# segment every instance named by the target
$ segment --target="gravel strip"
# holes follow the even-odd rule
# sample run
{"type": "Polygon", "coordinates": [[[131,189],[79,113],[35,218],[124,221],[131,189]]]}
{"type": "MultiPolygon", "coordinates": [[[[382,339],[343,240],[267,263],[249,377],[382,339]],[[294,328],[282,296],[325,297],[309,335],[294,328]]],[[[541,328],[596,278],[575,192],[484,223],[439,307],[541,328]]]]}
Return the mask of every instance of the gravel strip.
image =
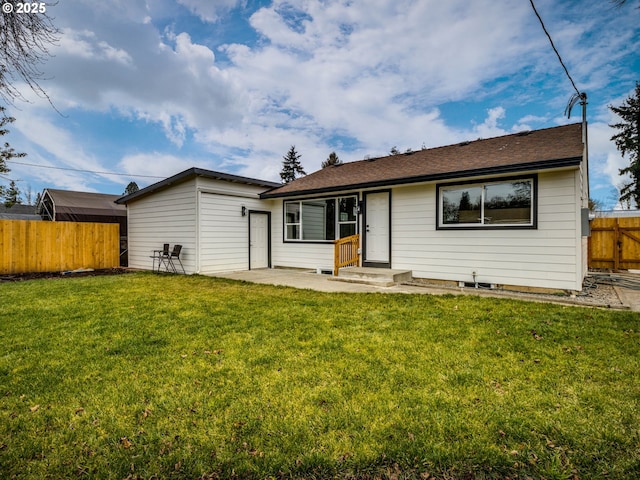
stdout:
{"type": "Polygon", "coordinates": [[[457,293],[483,295],[488,296],[523,299],[522,300],[558,303],[574,305],[618,309],[627,309],[628,307],[622,302],[615,289],[612,285],[590,284],[577,294],[562,293],[554,294],[546,294],[526,292],[519,292],[511,290],[491,289],[481,288],[475,289],[471,287],[444,287],[440,284],[432,283],[426,281],[411,282],[410,285],[435,288],[442,290],[450,290],[457,293]]]}

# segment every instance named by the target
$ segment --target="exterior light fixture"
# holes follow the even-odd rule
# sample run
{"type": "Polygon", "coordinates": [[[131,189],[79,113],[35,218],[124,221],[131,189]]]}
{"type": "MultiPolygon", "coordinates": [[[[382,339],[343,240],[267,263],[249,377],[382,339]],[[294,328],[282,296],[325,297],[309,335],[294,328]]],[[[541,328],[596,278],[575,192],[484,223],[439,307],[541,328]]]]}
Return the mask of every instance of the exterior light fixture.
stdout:
{"type": "Polygon", "coordinates": [[[246,216],[247,212],[246,206],[242,205],[241,210],[241,214],[243,217],[246,216]]]}

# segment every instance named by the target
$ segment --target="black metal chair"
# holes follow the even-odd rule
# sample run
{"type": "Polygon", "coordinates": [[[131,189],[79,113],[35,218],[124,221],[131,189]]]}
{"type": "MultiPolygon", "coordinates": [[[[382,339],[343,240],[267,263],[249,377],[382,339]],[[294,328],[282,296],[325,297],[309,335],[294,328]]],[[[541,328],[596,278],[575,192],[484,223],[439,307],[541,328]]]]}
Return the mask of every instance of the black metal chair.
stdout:
{"type": "Polygon", "coordinates": [[[170,265],[169,263],[170,255],[170,245],[167,243],[165,243],[162,250],[154,250],[153,256],[151,257],[153,262],[152,267],[152,271],[156,272],[160,272],[161,266],[164,265],[167,271],[170,265]],[[158,261],[157,270],[155,263],[157,259],[157,263],[158,261]]]}
{"type": "Polygon", "coordinates": [[[178,273],[176,266],[174,262],[177,261],[181,268],[182,273],[187,273],[186,272],[180,258],[181,251],[182,249],[182,245],[176,244],[171,252],[168,257],[168,262],[172,269],[174,273],[178,273]]]}

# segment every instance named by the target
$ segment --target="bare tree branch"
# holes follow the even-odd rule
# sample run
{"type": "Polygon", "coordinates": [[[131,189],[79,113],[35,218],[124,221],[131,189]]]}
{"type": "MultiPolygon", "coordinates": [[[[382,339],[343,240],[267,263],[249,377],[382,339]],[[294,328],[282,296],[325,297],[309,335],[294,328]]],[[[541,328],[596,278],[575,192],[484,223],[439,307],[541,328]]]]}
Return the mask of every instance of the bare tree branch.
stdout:
{"type": "Polygon", "coordinates": [[[18,89],[18,84],[23,82],[41,97],[50,100],[48,95],[39,82],[46,78],[40,67],[51,55],[48,47],[57,43],[60,32],[53,24],[46,11],[57,3],[26,3],[22,1],[10,0],[0,0],[2,4],[2,14],[0,18],[0,96],[5,102],[13,104],[16,99],[25,100],[24,96],[18,89]],[[24,9],[26,4],[31,6],[28,13],[18,9],[24,9]],[[34,12],[30,9],[38,7],[38,11],[34,12]]]}

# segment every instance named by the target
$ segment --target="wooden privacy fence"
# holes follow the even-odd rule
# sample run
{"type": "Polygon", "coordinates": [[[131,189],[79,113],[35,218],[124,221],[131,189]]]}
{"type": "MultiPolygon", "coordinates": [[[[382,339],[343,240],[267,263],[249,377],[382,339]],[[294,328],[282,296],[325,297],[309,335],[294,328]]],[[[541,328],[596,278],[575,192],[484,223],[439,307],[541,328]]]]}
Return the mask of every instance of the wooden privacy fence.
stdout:
{"type": "Polygon", "coordinates": [[[360,261],[359,246],[359,234],[354,235],[342,238],[334,242],[334,275],[338,276],[339,268],[349,266],[359,266],[360,261]]]}
{"type": "Polygon", "coordinates": [[[66,271],[87,268],[97,269],[114,268],[119,266],[119,246],[120,240],[118,224],[8,220],[0,220],[0,274],[66,271]]]}
{"type": "Polygon", "coordinates": [[[640,269],[640,217],[625,217],[617,218],[599,217],[592,220],[590,230],[588,264],[589,268],[618,270],[623,269],[640,269]]]}

